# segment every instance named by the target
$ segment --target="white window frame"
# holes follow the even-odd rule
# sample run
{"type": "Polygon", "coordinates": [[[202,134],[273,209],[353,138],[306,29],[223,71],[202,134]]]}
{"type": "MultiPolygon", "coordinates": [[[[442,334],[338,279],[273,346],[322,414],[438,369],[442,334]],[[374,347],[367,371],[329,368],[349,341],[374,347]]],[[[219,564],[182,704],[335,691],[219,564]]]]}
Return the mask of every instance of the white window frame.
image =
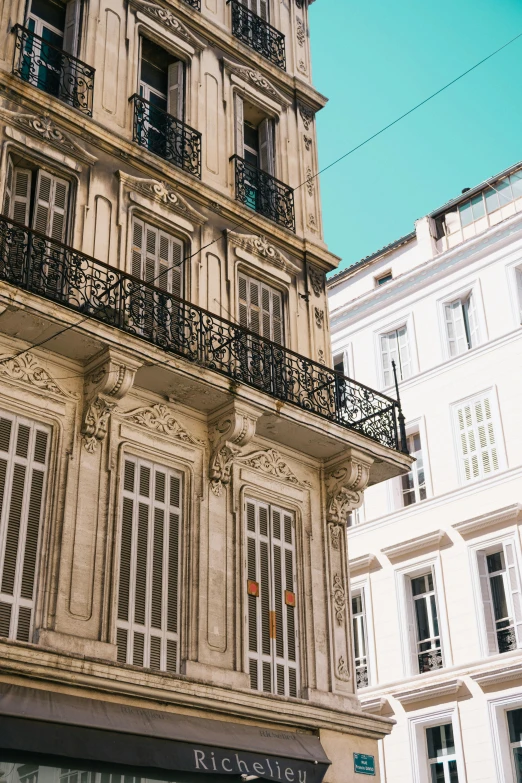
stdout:
{"type": "Polygon", "coordinates": [[[493,386],[488,389],[482,390],[470,396],[451,403],[450,407],[451,423],[453,435],[455,457],[460,486],[466,486],[489,478],[501,472],[507,468],[504,434],[499,409],[497,387],[493,386]],[[464,458],[459,430],[458,413],[458,408],[466,404],[472,404],[476,401],[483,399],[489,397],[496,443],[498,468],[484,476],[481,469],[478,477],[467,479],[464,464],[464,458]]]}
{"type": "Polygon", "coordinates": [[[398,382],[400,386],[406,383],[414,376],[418,373],[419,369],[416,345],[416,338],[414,325],[414,321],[412,313],[407,313],[401,317],[385,324],[374,333],[375,354],[377,371],[377,376],[382,389],[392,389],[394,385],[393,376],[390,383],[386,385],[382,357],[381,338],[388,334],[401,328],[405,328],[410,357],[410,375],[402,380],[398,372],[398,382]]]}
{"type": "Polygon", "coordinates": [[[438,300],[439,328],[442,345],[442,354],[445,361],[456,360],[465,356],[471,351],[487,342],[488,340],[487,326],[485,316],[483,299],[479,280],[474,280],[446,294],[438,300]],[[446,322],[446,306],[458,300],[464,301],[470,297],[471,295],[474,301],[477,330],[477,340],[476,344],[460,353],[455,355],[451,355],[446,322]]]}
{"type": "Polygon", "coordinates": [[[419,418],[406,423],[406,436],[409,437],[417,433],[420,437],[425,479],[426,495],[426,499],[417,501],[410,506],[404,506],[403,501],[403,490],[401,477],[397,477],[387,482],[388,486],[388,507],[391,512],[402,509],[406,510],[410,508],[418,507],[419,503],[423,503],[433,497],[433,491],[431,479],[431,475],[425,417],[423,416],[419,418]]]}
{"type": "Polygon", "coordinates": [[[515,327],[520,327],[522,324],[522,260],[518,256],[517,260],[506,266],[508,291],[513,313],[515,327]]]}
{"type": "Polygon", "coordinates": [[[368,687],[377,685],[377,674],[376,657],[373,616],[371,589],[371,585],[369,577],[353,579],[350,583],[350,608],[351,606],[351,599],[354,593],[361,593],[363,597],[364,614],[365,614],[364,620],[366,636],[366,652],[368,679],[368,687]]]}
{"type": "Polygon", "coordinates": [[[498,783],[516,783],[514,772],[508,724],[507,711],[522,709],[522,696],[519,689],[517,693],[502,696],[488,701],[488,709],[494,754],[496,773],[498,783]]]}
{"type": "MultiPolygon", "coordinates": [[[[495,647],[488,640],[488,624],[485,612],[490,611],[488,607],[484,605],[479,566],[479,553],[484,552],[489,554],[504,548],[505,543],[513,545],[515,574],[518,584],[518,591],[522,594],[522,555],[517,528],[506,532],[501,536],[485,539],[474,543],[469,548],[470,564],[474,588],[473,592],[479,632],[479,639],[482,656],[500,655],[495,632],[495,647]]],[[[517,649],[522,648],[522,634],[517,634],[517,649]]],[[[508,602],[512,604],[512,598],[508,594],[508,602]]],[[[509,607],[515,616],[515,611],[513,606],[509,607]]],[[[517,618],[514,616],[515,624],[517,618]]]]}
{"type": "Polygon", "coordinates": [[[437,607],[443,666],[435,671],[440,671],[452,665],[452,660],[447,613],[444,591],[442,587],[444,583],[440,559],[440,555],[422,560],[417,560],[402,568],[396,569],[395,573],[398,604],[398,622],[401,641],[403,664],[403,672],[406,677],[419,675],[417,635],[414,623],[415,619],[411,586],[411,579],[424,574],[432,568],[434,578],[434,585],[437,607]]]}
{"type": "Polygon", "coordinates": [[[431,783],[428,756],[426,729],[449,723],[452,723],[459,783],[467,783],[458,707],[456,703],[452,703],[445,709],[435,708],[428,712],[414,715],[408,719],[408,726],[410,741],[410,748],[413,776],[413,783],[431,783]]]}

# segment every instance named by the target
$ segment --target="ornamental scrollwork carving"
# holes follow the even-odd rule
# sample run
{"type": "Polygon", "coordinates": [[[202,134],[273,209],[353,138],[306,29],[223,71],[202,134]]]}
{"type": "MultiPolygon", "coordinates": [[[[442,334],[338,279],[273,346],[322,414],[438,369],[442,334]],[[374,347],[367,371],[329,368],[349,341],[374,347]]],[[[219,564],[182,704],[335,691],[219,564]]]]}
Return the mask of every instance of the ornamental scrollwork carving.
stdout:
{"type": "Polygon", "coordinates": [[[259,257],[276,267],[284,270],[291,274],[296,274],[301,270],[298,266],[292,262],[274,245],[270,242],[268,238],[262,235],[243,235],[238,233],[228,232],[232,243],[250,253],[259,257]]]}
{"type": "Polygon", "coordinates": [[[125,414],[125,419],[146,428],[177,439],[187,443],[191,443],[197,445],[203,445],[203,441],[190,435],[182,426],[174,416],[169,408],[162,404],[157,404],[152,406],[139,408],[125,414]]]}
{"type": "Polygon", "coordinates": [[[221,496],[223,492],[223,488],[230,483],[232,466],[235,457],[241,454],[243,448],[251,441],[255,434],[256,424],[258,416],[251,410],[241,407],[234,406],[220,417],[211,429],[210,438],[212,445],[209,470],[210,488],[214,495],[221,496]]]}
{"type": "Polygon", "coordinates": [[[35,355],[30,353],[23,353],[16,357],[0,357],[0,374],[12,380],[24,382],[34,387],[39,390],[53,393],[62,397],[67,397],[72,396],[63,391],[54,380],[49,373],[39,362],[35,355]]]}
{"type": "Polygon", "coordinates": [[[368,483],[372,460],[364,455],[357,456],[352,454],[349,458],[342,462],[337,463],[327,474],[325,480],[327,492],[327,521],[336,525],[345,525],[348,513],[362,504],[363,498],[363,491],[368,483]]]}
{"type": "Polygon", "coordinates": [[[313,195],[315,186],[314,182],[313,171],[309,165],[306,170],[306,185],[309,196],[313,195]]]}
{"type": "Polygon", "coordinates": [[[337,667],[337,678],[342,681],[347,682],[351,679],[348,667],[344,657],[340,656],[338,660],[337,667]]]}
{"type": "Polygon", "coordinates": [[[324,325],[324,319],[325,315],[323,310],[317,307],[314,308],[314,313],[316,325],[319,329],[323,329],[324,325]]]}
{"type": "Polygon", "coordinates": [[[344,533],[344,528],[342,525],[331,522],[329,524],[330,538],[331,548],[339,552],[340,548],[340,545],[343,533],[344,533]]]}
{"type": "Polygon", "coordinates": [[[68,153],[79,159],[84,161],[89,164],[95,163],[97,158],[89,153],[84,149],[65,131],[55,124],[53,120],[47,115],[40,116],[31,114],[23,114],[19,112],[13,112],[2,108],[0,112],[10,124],[21,128],[37,138],[42,139],[58,149],[63,153],[68,153]]]}
{"type": "Polygon", "coordinates": [[[296,36],[300,47],[304,46],[306,38],[306,33],[304,23],[300,17],[296,17],[296,36]]]}
{"type": "Polygon", "coordinates": [[[290,483],[296,486],[311,488],[311,482],[305,481],[300,481],[278,451],[274,449],[269,449],[254,452],[240,456],[237,461],[243,464],[290,483]]]}
{"type": "Polygon", "coordinates": [[[323,294],[324,290],[324,286],[325,278],[324,273],[320,270],[310,265],[308,269],[310,283],[315,296],[319,297],[323,294]]]}
{"type": "Polygon", "coordinates": [[[136,177],[119,170],[117,174],[122,184],[126,185],[129,189],[141,194],[152,200],[157,202],[168,209],[185,217],[196,223],[201,225],[206,222],[207,218],[191,206],[183,196],[166,182],[150,178],[136,177]]]}
{"type": "Polygon", "coordinates": [[[308,131],[314,119],[314,112],[310,109],[300,104],[299,107],[299,112],[303,122],[304,127],[308,131]]]}
{"type": "Polygon", "coordinates": [[[94,453],[98,444],[103,441],[107,433],[109,418],[117,403],[113,400],[108,399],[103,395],[95,395],[93,400],[87,406],[84,415],[83,425],[81,431],[84,441],[85,448],[90,454],[94,453]]]}
{"type": "Polygon", "coordinates": [[[132,0],[133,4],[145,13],[162,24],[174,34],[191,44],[197,49],[203,49],[203,43],[195,36],[191,33],[187,27],[180,22],[170,10],[151,2],[147,2],[147,0],[132,0]]]}
{"type": "Polygon", "coordinates": [[[337,573],[334,574],[332,590],[333,592],[334,607],[337,624],[340,626],[344,624],[345,611],[346,605],[346,594],[341,575],[337,573]]]}
{"type": "Polygon", "coordinates": [[[309,151],[311,150],[313,138],[309,136],[305,134],[304,133],[303,139],[304,137],[304,142],[306,150],[309,151]]]}

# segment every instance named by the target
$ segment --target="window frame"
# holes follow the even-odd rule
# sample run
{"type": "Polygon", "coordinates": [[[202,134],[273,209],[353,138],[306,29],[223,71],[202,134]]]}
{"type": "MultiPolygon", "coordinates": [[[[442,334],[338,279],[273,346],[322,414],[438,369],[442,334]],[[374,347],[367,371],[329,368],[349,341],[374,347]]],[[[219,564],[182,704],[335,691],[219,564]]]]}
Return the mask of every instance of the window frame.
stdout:
{"type": "MultiPolygon", "coordinates": [[[[408,312],[401,317],[387,323],[374,332],[375,359],[376,361],[376,376],[382,390],[393,389],[394,385],[393,376],[390,384],[386,384],[382,356],[382,337],[387,335],[402,328],[406,329],[407,342],[410,356],[410,374],[406,379],[401,379],[398,373],[398,381],[399,385],[407,383],[419,372],[419,368],[414,320],[412,312],[408,312]]],[[[393,375],[392,371],[390,366],[390,373],[392,377],[393,375]]]]}
{"type": "MultiPolygon", "coordinates": [[[[289,307],[288,304],[288,290],[277,284],[280,281],[267,280],[267,277],[259,274],[252,274],[249,268],[245,268],[243,264],[238,264],[236,270],[236,292],[235,301],[236,321],[238,325],[244,326],[263,339],[269,340],[284,348],[288,347],[289,332],[287,320],[289,307]],[[280,344],[271,337],[267,337],[256,331],[252,328],[251,324],[245,325],[241,323],[240,306],[240,278],[244,278],[247,282],[247,287],[251,282],[258,285],[261,295],[263,287],[271,292],[270,300],[272,309],[273,299],[271,294],[276,293],[280,299],[282,312],[280,321],[282,334],[282,340],[280,344]]],[[[259,312],[261,321],[262,314],[261,299],[259,312]]],[[[271,334],[273,332],[271,323],[271,334]]]]}
{"type": "MultiPolygon", "coordinates": [[[[371,588],[371,582],[369,576],[355,578],[350,581],[350,607],[352,597],[354,593],[360,593],[363,595],[364,607],[364,622],[366,634],[366,660],[368,680],[368,687],[372,687],[378,684],[376,673],[377,673],[375,643],[373,623],[373,612],[371,588]]],[[[353,621],[352,624],[352,640],[353,654],[355,659],[355,648],[353,638],[353,621]]]]}
{"type": "Polygon", "coordinates": [[[504,783],[510,780],[515,780],[508,724],[507,711],[522,709],[522,695],[518,692],[507,696],[505,695],[487,701],[490,726],[493,743],[494,758],[498,783],[504,783]]]}
{"type": "Polygon", "coordinates": [[[464,357],[477,348],[487,343],[489,339],[482,295],[481,287],[479,279],[474,279],[458,289],[454,289],[437,300],[438,313],[439,319],[439,328],[442,350],[442,356],[444,361],[456,361],[464,357]],[[477,343],[470,348],[454,355],[451,354],[450,346],[447,327],[446,312],[446,306],[458,300],[463,301],[473,296],[475,311],[477,334],[477,343]]]}
{"type": "Polygon", "coordinates": [[[450,404],[450,414],[457,471],[460,487],[468,486],[480,481],[484,481],[491,477],[500,473],[507,468],[504,434],[498,401],[497,387],[493,386],[488,389],[480,391],[470,396],[461,399],[450,404]],[[462,441],[459,433],[458,410],[467,404],[472,405],[478,401],[483,402],[486,397],[489,399],[491,408],[491,420],[493,424],[498,465],[498,469],[490,471],[487,475],[483,475],[483,469],[479,468],[479,476],[467,479],[464,464],[465,456],[462,450],[462,441]]]}
{"type": "Polygon", "coordinates": [[[452,724],[455,747],[455,755],[457,763],[458,783],[467,783],[466,769],[465,765],[458,707],[456,702],[452,702],[444,709],[437,707],[408,719],[408,731],[410,739],[410,748],[412,761],[413,783],[431,783],[431,779],[429,767],[427,737],[426,729],[450,723],[452,724]]]}

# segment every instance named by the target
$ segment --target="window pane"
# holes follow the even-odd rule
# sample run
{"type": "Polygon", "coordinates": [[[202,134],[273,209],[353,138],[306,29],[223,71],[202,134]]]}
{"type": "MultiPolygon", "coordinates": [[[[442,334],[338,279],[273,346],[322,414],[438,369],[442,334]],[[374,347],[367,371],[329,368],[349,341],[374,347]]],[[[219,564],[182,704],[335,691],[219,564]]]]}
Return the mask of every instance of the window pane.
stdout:
{"type": "Polygon", "coordinates": [[[509,728],[510,742],[517,742],[522,741],[522,709],[516,709],[508,712],[508,722],[509,728]]]}
{"type": "Polygon", "coordinates": [[[336,371],[344,374],[344,359],[343,354],[339,354],[334,357],[333,361],[334,365],[334,370],[336,371]]]}
{"type": "Polygon", "coordinates": [[[517,783],[522,783],[522,748],[518,747],[513,749],[514,757],[514,764],[516,772],[517,778],[517,783]]]}
{"type": "Polygon", "coordinates": [[[495,616],[495,620],[500,620],[509,616],[504,585],[504,581],[501,575],[490,577],[490,582],[495,616]]]}
{"type": "Polygon", "coordinates": [[[505,178],[495,185],[498,192],[500,205],[503,206],[509,203],[513,200],[509,178],[505,178]]]}
{"type": "Polygon", "coordinates": [[[431,572],[429,572],[426,576],[427,581],[428,585],[428,590],[430,590],[430,591],[434,589],[433,580],[433,576],[431,572]]]}
{"type": "Polygon", "coordinates": [[[510,179],[514,198],[515,199],[522,197],[522,170],[511,175],[510,179]]]}
{"type": "Polygon", "coordinates": [[[449,783],[458,783],[458,779],[457,764],[455,760],[451,760],[448,765],[449,773],[449,783]]]}
{"type": "Polygon", "coordinates": [[[422,598],[415,601],[415,611],[417,624],[418,642],[431,637],[430,636],[426,599],[422,598]]]}
{"type": "Polygon", "coordinates": [[[434,628],[434,632],[435,636],[439,636],[439,631],[437,611],[435,596],[431,594],[430,598],[432,618],[434,628]]]}
{"type": "Polygon", "coordinates": [[[472,199],[471,203],[472,207],[473,217],[474,220],[478,220],[485,215],[485,207],[483,198],[482,194],[481,194],[472,199]]]}
{"type": "Polygon", "coordinates": [[[352,598],[352,613],[354,614],[358,614],[362,612],[362,599],[361,595],[354,595],[352,598]]]}
{"type": "Polygon", "coordinates": [[[423,575],[423,576],[418,577],[411,579],[412,591],[413,596],[422,595],[426,590],[426,576],[423,575]]]}
{"type": "Polygon", "coordinates": [[[488,555],[486,559],[487,559],[488,573],[493,573],[504,570],[503,559],[501,551],[493,554],[488,555]]]}
{"type": "Polygon", "coordinates": [[[471,204],[471,201],[469,201],[464,204],[459,206],[459,210],[461,222],[462,227],[465,227],[473,222],[473,216],[471,204]]]}
{"type": "Polygon", "coordinates": [[[427,728],[428,755],[430,760],[440,758],[449,755],[453,755],[455,751],[452,724],[451,723],[438,726],[427,728]]]}
{"type": "Polygon", "coordinates": [[[437,763],[430,766],[431,771],[431,783],[445,783],[444,772],[444,767],[442,763],[437,763]]]}
{"type": "Polygon", "coordinates": [[[499,201],[498,196],[495,190],[490,189],[485,192],[486,206],[487,212],[490,213],[494,211],[499,208],[499,201]]]}

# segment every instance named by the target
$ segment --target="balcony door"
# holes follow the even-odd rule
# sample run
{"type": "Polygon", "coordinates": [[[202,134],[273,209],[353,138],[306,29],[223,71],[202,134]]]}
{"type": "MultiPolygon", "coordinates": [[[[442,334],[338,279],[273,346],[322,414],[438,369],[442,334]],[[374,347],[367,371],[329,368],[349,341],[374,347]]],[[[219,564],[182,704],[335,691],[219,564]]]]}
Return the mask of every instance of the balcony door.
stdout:
{"type": "Polygon", "coordinates": [[[283,345],[284,341],[282,296],[280,292],[263,283],[240,273],[238,281],[239,297],[239,322],[241,326],[278,345],[273,346],[268,343],[250,336],[244,339],[245,355],[241,364],[243,373],[247,375],[248,381],[266,391],[282,396],[284,385],[284,351],[277,347],[283,345]]]}
{"type": "Polygon", "coordinates": [[[262,19],[267,22],[269,21],[269,4],[268,0],[241,0],[241,4],[247,8],[262,19]]]}

